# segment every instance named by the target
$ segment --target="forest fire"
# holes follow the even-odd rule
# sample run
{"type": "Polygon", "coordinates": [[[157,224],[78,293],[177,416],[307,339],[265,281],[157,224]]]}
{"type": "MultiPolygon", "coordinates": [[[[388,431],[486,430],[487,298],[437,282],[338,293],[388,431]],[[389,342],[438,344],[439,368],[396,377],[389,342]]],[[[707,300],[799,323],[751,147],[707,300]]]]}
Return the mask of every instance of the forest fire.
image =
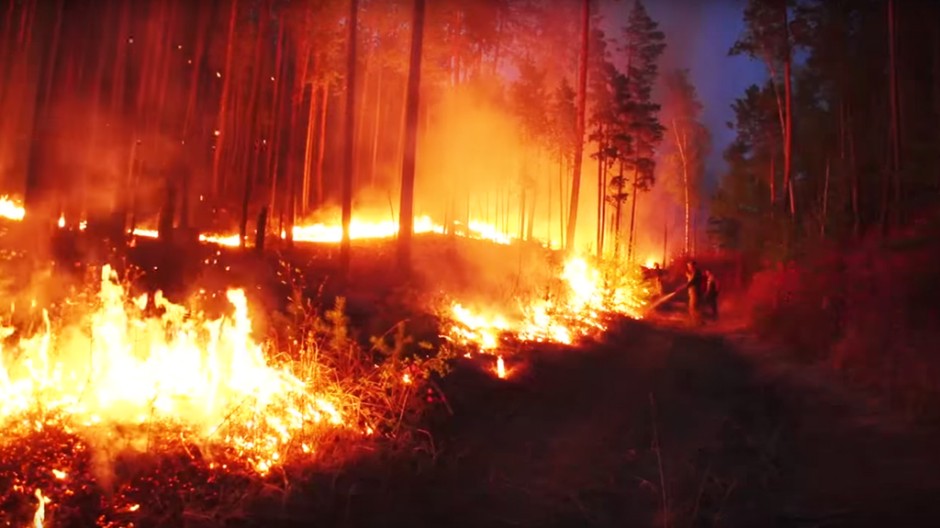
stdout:
{"type": "Polygon", "coordinates": [[[523,301],[513,315],[484,311],[476,312],[456,302],[450,308],[450,316],[454,322],[450,329],[449,337],[456,342],[472,346],[483,354],[495,354],[499,350],[502,337],[507,335],[518,341],[552,343],[570,345],[579,337],[606,330],[607,326],[606,318],[614,314],[641,319],[643,309],[652,295],[639,276],[629,273],[603,273],[583,258],[572,258],[564,266],[560,278],[563,288],[553,296],[523,301]]]}
{"type": "MultiPolygon", "coordinates": [[[[293,441],[313,428],[349,426],[341,410],[344,402],[316,380],[301,380],[287,368],[270,365],[261,344],[252,338],[246,297],[242,290],[229,290],[226,295],[234,315],[214,320],[187,316],[187,308],[170,303],[159,294],[151,301],[164,314],[159,317],[146,317],[143,313],[148,301],[145,295],[131,300],[107,265],[103,270],[95,309],[75,322],[54,325],[47,312],[43,312],[43,330],[4,348],[0,368],[0,415],[8,440],[27,431],[53,427],[103,440],[110,436],[111,427],[128,427],[150,432],[156,427],[192,437],[193,441],[221,444],[227,452],[243,460],[261,474],[284,460],[293,441]]],[[[6,328],[3,336],[10,337],[14,329],[6,328]]]]}
{"type": "Polygon", "coordinates": [[[25,209],[20,202],[4,195],[5,196],[0,196],[0,218],[5,218],[9,220],[20,221],[25,217],[25,209]]]}

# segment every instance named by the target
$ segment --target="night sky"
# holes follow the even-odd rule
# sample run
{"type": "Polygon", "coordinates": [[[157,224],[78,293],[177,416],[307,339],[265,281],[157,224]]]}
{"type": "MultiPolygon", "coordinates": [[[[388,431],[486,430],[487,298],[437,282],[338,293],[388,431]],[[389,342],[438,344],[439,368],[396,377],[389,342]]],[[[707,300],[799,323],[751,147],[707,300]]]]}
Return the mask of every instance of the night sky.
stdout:
{"type": "MultiPolygon", "coordinates": [[[[728,51],[742,31],[744,0],[646,0],[647,9],[666,35],[667,47],[661,62],[661,72],[674,68],[688,68],[704,107],[704,122],[713,135],[713,150],[707,170],[710,183],[714,184],[725,168],[721,153],[734,138],[734,131],[727,128],[726,123],[732,119],[731,104],[749,85],[762,82],[766,75],[764,64],[746,57],[729,57],[728,51]]],[[[619,28],[624,25],[626,14],[632,5],[632,0],[620,0],[610,5],[606,18],[611,27],[605,29],[609,35],[619,35],[619,28]]]]}

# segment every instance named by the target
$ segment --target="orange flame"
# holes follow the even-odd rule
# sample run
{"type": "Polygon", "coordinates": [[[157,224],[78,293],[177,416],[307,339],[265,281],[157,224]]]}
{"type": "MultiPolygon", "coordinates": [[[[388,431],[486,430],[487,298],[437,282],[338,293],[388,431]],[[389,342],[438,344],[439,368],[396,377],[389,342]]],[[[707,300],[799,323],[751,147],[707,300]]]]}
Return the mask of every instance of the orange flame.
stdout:
{"type": "Polygon", "coordinates": [[[565,265],[560,277],[566,286],[565,297],[553,300],[538,299],[523,302],[518,314],[514,317],[496,313],[486,315],[474,312],[457,303],[450,306],[450,316],[454,323],[449,332],[451,339],[463,344],[472,344],[485,353],[491,353],[498,348],[500,335],[511,334],[521,341],[572,344],[577,337],[606,329],[605,315],[616,314],[637,318],[642,318],[642,310],[650,296],[650,292],[642,285],[640,277],[618,272],[616,281],[606,279],[602,273],[581,257],[570,259],[565,265]]]}
{"type": "MultiPolygon", "coordinates": [[[[322,395],[314,380],[301,380],[285,368],[270,366],[261,345],[252,338],[245,291],[230,289],[226,296],[235,314],[215,320],[189,316],[185,307],[169,303],[158,291],[153,303],[165,313],[159,317],[146,317],[141,313],[148,301],[145,295],[128,302],[124,288],[116,281],[116,275],[107,265],[102,271],[96,309],[79,322],[54,329],[44,311],[45,331],[21,340],[9,349],[0,349],[0,423],[9,427],[34,421],[19,419],[25,415],[40,415],[42,422],[80,431],[99,425],[138,425],[153,421],[175,424],[199,440],[225,443],[262,474],[282,460],[293,437],[314,426],[343,426],[345,422],[341,401],[322,395]]],[[[12,329],[0,329],[0,335],[11,336],[12,329]]]]}
{"type": "Polygon", "coordinates": [[[496,374],[499,379],[505,379],[507,375],[507,371],[506,370],[504,360],[502,356],[498,356],[496,366],[496,374]]]}
{"type": "Polygon", "coordinates": [[[13,199],[6,195],[0,196],[0,217],[16,221],[22,221],[25,217],[25,209],[21,202],[13,199]]]}

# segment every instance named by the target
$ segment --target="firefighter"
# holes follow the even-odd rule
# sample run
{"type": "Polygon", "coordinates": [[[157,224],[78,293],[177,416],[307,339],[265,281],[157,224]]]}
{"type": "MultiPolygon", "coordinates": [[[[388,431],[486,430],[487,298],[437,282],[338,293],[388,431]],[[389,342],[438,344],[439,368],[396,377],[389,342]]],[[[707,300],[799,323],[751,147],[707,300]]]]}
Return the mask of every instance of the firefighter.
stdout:
{"type": "Polygon", "coordinates": [[[652,270],[653,278],[657,296],[661,297],[664,293],[664,277],[665,271],[657,261],[654,265],[652,270]]]}
{"type": "Polygon", "coordinates": [[[688,293],[690,319],[693,324],[701,324],[701,319],[700,317],[703,292],[704,288],[704,278],[695,261],[693,260],[687,263],[686,277],[687,281],[685,288],[688,293]]]}
{"type": "Polygon", "coordinates": [[[704,273],[705,286],[704,299],[704,306],[708,309],[710,318],[713,320],[717,321],[719,316],[718,307],[718,303],[719,285],[714,275],[711,271],[707,270],[704,273]]]}

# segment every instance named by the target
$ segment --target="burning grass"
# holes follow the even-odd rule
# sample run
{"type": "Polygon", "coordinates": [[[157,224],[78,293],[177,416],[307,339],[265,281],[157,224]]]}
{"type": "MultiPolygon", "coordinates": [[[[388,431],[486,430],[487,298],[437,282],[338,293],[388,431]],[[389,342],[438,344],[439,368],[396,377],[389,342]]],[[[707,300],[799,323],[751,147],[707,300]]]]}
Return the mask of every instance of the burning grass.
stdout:
{"type": "Polygon", "coordinates": [[[451,340],[462,345],[471,347],[482,353],[496,354],[505,347],[507,340],[572,345],[576,340],[606,331],[611,316],[623,316],[640,318],[653,293],[649,285],[645,284],[639,270],[633,271],[627,266],[610,262],[595,266],[586,259],[578,257],[567,261],[559,272],[557,280],[547,288],[542,296],[523,296],[516,299],[516,309],[507,313],[496,310],[473,310],[458,302],[451,303],[449,317],[453,322],[449,330],[451,340]]]}
{"type": "MultiPolygon", "coordinates": [[[[103,267],[97,287],[48,310],[33,309],[34,329],[5,327],[0,370],[0,418],[5,432],[0,442],[0,481],[6,481],[5,509],[17,520],[24,504],[33,504],[34,515],[85,525],[90,511],[100,512],[91,520],[105,527],[138,514],[153,517],[153,501],[144,497],[158,486],[161,497],[186,502],[188,496],[211,489],[214,481],[235,479],[253,483],[265,482],[293,467],[336,464],[351,453],[345,446],[362,438],[387,439],[398,436],[405,414],[421,404],[420,391],[431,370],[443,368],[439,359],[406,354],[402,332],[364,351],[350,338],[341,300],[322,316],[302,301],[277,332],[287,335],[286,345],[275,351],[273,341],[255,338],[245,292],[234,288],[225,293],[230,313],[214,318],[192,306],[176,305],[159,295],[132,298],[109,266],[103,267]],[[135,468],[146,459],[144,471],[135,468]]],[[[170,508],[168,515],[181,515],[185,507],[170,508]]],[[[213,504],[201,496],[196,503],[213,504]]]]}

